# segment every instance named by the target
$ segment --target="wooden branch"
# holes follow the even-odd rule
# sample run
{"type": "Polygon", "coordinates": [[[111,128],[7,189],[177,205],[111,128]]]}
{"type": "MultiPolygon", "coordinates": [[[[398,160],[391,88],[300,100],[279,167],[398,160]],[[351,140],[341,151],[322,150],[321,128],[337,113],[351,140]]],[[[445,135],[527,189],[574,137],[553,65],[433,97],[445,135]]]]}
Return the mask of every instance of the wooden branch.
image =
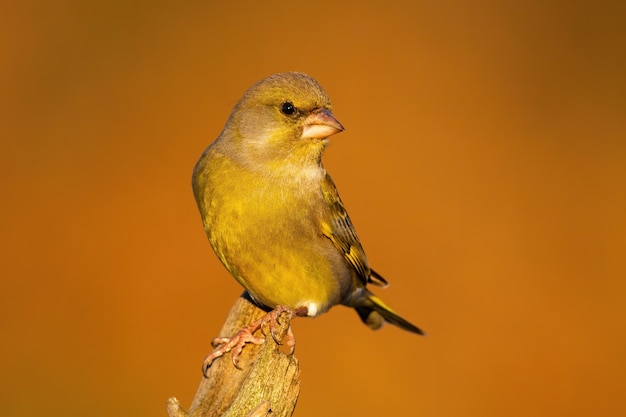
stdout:
{"type": "MultiPolygon", "coordinates": [[[[300,381],[300,369],[296,358],[281,351],[270,334],[263,345],[246,345],[239,359],[240,370],[233,365],[230,352],[215,360],[207,373],[207,377],[202,379],[189,411],[184,411],[175,397],[170,398],[167,403],[169,417],[203,417],[224,416],[233,417],[237,416],[259,417],[263,416],[288,417],[292,415],[298,398],[300,381]]],[[[252,303],[245,292],[237,301],[231,310],[219,335],[230,337],[242,328],[263,316],[266,312],[252,303]]],[[[280,316],[277,331],[278,340],[282,340],[289,328],[290,315],[286,313],[280,316]]],[[[198,371],[200,375],[202,361],[198,361],[198,371]]]]}

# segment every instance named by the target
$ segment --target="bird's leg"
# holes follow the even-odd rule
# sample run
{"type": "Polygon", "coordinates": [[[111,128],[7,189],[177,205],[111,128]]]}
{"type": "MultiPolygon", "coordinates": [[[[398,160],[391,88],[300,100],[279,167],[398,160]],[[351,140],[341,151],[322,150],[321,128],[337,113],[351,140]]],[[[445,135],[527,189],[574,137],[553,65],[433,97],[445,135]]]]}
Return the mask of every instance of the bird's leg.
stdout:
{"type": "Polygon", "coordinates": [[[287,330],[282,339],[276,334],[282,313],[286,313],[289,321],[298,316],[306,316],[308,311],[307,307],[301,307],[294,309],[284,306],[277,306],[276,308],[260,319],[262,320],[261,328],[264,333],[263,327],[265,324],[269,324],[269,330],[271,335],[275,342],[279,345],[283,344],[283,340],[289,348],[289,354],[293,354],[295,350],[295,338],[290,323],[288,325],[287,330]]]}
{"type": "MultiPolygon", "coordinates": [[[[212,340],[212,345],[214,349],[205,359],[203,363],[203,372],[206,378],[209,369],[214,360],[232,351],[232,361],[235,367],[241,369],[238,365],[239,357],[246,343],[263,344],[265,339],[252,335],[260,328],[265,335],[263,327],[268,325],[271,336],[277,344],[283,344],[277,334],[277,328],[279,324],[281,314],[286,313],[287,317],[289,321],[297,316],[307,316],[307,308],[305,307],[294,309],[284,306],[277,306],[277,307],[249,325],[241,329],[232,337],[219,337],[212,340]]],[[[290,354],[293,354],[295,347],[295,338],[289,323],[287,330],[283,340],[290,349],[290,354]]]]}

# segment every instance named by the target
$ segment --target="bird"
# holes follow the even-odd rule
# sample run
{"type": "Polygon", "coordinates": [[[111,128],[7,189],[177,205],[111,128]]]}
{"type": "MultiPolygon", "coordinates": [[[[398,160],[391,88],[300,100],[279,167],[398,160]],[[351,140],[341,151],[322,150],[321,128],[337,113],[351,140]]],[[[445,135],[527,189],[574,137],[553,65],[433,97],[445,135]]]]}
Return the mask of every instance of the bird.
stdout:
{"type": "Polygon", "coordinates": [[[378,329],[386,322],[412,333],[423,335],[423,331],[396,313],[368,289],[367,285],[386,287],[389,283],[370,267],[363,248],[333,181],[322,163],[322,155],[330,136],[343,131],[345,127],[334,117],[329,96],[315,79],[301,72],[283,72],[266,77],[250,87],[234,107],[217,139],[206,148],[195,165],[192,178],[192,187],[207,237],[216,255],[227,270],[243,287],[254,303],[271,311],[268,316],[244,329],[232,337],[217,338],[213,342],[215,349],[205,360],[202,368],[206,371],[215,359],[232,350],[234,365],[246,343],[263,343],[262,339],[252,336],[253,332],[266,323],[274,325],[278,312],[289,311],[292,316],[316,317],[338,304],[354,308],[363,322],[372,329],[378,329]]]}

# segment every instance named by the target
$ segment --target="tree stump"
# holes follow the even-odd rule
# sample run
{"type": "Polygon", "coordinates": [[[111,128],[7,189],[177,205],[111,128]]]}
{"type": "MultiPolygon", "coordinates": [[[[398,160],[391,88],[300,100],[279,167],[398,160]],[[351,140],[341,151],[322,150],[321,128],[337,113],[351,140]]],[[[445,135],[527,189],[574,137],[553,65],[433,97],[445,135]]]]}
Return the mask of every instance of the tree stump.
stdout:
{"type": "MultiPolygon", "coordinates": [[[[237,417],[242,416],[257,417],[261,416],[288,417],[293,414],[299,393],[300,379],[300,368],[295,356],[284,353],[268,332],[265,343],[261,345],[247,344],[239,358],[239,365],[241,369],[237,369],[232,362],[230,353],[216,359],[201,382],[188,412],[183,409],[176,398],[172,397],[167,402],[169,417],[209,417],[220,416],[237,417]]],[[[230,310],[219,336],[231,337],[242,328],[263,316],[266,312],[254,304],[245,292],[230,310]]],[[[278,318],[277,339],[282,341],[288,329],[291,317],[285,313],[278,318]]],[[[200,375],[201,362],[197,361],[200,375]]]]}

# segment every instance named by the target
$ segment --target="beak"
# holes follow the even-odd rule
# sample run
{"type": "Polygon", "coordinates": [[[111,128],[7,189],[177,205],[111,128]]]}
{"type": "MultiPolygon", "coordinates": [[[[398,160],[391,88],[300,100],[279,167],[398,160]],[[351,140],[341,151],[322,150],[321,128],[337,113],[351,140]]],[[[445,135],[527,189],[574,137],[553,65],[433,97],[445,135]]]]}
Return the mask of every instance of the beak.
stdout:
{"type": "Polygon", "coordinates": [[[303,123],[304,127],[301,136],[302,139],[317,139],[321,140],[344,130],[344,128],[327,109],[317,109],[307,116],[303,123]]]}

